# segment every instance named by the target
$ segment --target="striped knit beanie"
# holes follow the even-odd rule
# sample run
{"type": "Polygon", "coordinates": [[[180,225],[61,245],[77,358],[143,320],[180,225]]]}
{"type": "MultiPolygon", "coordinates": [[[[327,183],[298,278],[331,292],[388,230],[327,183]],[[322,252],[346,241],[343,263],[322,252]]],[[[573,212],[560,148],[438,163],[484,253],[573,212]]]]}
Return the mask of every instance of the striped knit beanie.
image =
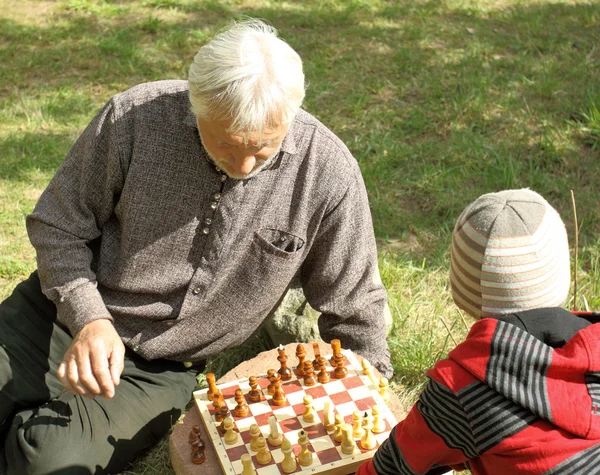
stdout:
{"type": "Polygon", "coordinates": [[[451,290],[454,301],[462,309],[475,318],[479,318],[537,308],[563,306],[567,299],[570,283],[570,266],[568,242],[565,227],[559,215],[539,194],[527,189],[502,191],[483,195],[465,209],[455,225],[452,240],[450,272],[451,290]]]}

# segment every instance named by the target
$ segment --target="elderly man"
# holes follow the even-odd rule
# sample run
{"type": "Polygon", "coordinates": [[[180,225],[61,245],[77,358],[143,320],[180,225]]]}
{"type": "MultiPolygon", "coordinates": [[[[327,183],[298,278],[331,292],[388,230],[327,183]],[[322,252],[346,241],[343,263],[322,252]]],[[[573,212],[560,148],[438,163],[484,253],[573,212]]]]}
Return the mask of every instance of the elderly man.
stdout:
{"type": "Polygon", "coordinates": [[[377,256],[366,192],[357,163],[340,140],[312,116],[300,109],[305,94],[301,59],[267,24],[248,20],[225,29],[199,51],[190,70],[189,81],[165,81],[140,85],[112,98],[81,135],[26,222],[30,238],[37,252],[38,270],[0,306],[0,415],[3,464],[8,473],[82,473],[119,471],[141,451],[160,439],[184,410],[206,358],[247,339],[280,300],[294,276],[298,275],[309,303],[320,312],[319,329],[324,340],[335,338],[369,359],[386,377],[391,374],[383,314],[387,294],[377,278],[377,256]]]}

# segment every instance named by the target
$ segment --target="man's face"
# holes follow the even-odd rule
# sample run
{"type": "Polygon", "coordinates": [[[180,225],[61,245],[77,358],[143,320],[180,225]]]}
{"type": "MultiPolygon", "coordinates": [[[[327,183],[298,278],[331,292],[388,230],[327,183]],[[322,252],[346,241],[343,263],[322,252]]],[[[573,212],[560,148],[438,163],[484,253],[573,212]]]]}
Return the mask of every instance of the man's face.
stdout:
{"type": "Polygon", "coordinates": [[[214,163],[226,173],[230,178],[239,179],[250,178],[267,165],[279,152],[282,142],[290,124],[282,124],[273,129],[265,130],[262,135],[262,144],[258,140],[258,134],[250,134],[248,141],[245,143],[242,133],[232,133],[226,132],[230,125],[230,121],[216,121],[197,119],[201,139],[205,149],[214,163]]]}

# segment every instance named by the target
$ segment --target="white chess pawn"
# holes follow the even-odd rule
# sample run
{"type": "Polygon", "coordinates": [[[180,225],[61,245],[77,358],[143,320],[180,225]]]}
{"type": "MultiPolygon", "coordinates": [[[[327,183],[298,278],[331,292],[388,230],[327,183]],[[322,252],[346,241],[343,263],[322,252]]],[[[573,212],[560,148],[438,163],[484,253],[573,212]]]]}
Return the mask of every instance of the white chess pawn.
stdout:
{"type": "Polygon", "coordinates": [[[371,417],[365,412],[363,417],[362,426],[364,433],[363,437],[360,439],[361,447],[366,450],[372,450],[377,446],[377,442],[371,430],[372,426],[371,417]]]}
{"type": "Polygon", "coordinates": [[[378,390],[378,391],[385,403],[389,403],[391,397],[388,389],[389,385],[389,382],[387,378],[383,377],[379,379],[378,390]]]}
{"type": "Polygon", "coordinates": [[[282,466],[282,470],[286,473],[292,473],[296,471],[297,467],[297,463],[293,453],[291,442],[287,439],[283,439],[283,444],[282,442],[281,450],[284,456],[281,466],[282,466]]]}
{"type": "Polygon", "coordinates": [[[353,453],[356,448],[356,444],[352,437],[352,426],[349,424],[344,424],[342,429],[343,437],[341,447],[342,453],[349,455],[353,453]]]}
{"type": "Polygon", "coordinates": [[[381,415],[379,406],[377,405],[372,406],[373,424],[372,432],[376,434],[384,432],[386,428],[385,420],[381,415]]]}
{"type": "Polygon", "coordinates": [[[259,437],[257,443],[258,453],[256,457],[259,464],[264,465],[270,463],[272,459],[272,455],[268,450],[266,442],[263,437],[259,437]]]}
{"type": "Polygon", "coordinates": [[[225,430],[224,439],[226,444],[231,445],[235,444],[238,440],[238,433],[234,429],[234,425],[232,416],[227,416],[224,421],[223,426],[225,430]]]}
{"type": "Polygon", "coordinates": [[[306,422],[314,422],[315,417],[314,412],[312,408],[313,398],[310,394],[306,394],[303,399],[303,403],[305,407],[305,410],[303,414],[303,420],[306,422]]]}
{"type": "Polygon", "coordinates": [[[256,472],[254,468],[250,454],[246,453],[241,455],[241,460],[243,468],[241,475],[256,475],[256,472]]]}
{"type": "Polygon", "coordinates": [[[356,439],[361,439],[364,435],[364,430],[362,427],[362,416],[361,411],[355,410],[352,415],[353,424],[352,429],[352,437],[356,439]]]}
{"type": "Polygon", "coordinates": [[[251,437],[250,444],[250,449],[255,452],[258,452],[258,447],[257,445],[259,437],[261,437],[262,433],[258,425],[256,424],[252,424],[249,429],[249,433],[251,437]]]}

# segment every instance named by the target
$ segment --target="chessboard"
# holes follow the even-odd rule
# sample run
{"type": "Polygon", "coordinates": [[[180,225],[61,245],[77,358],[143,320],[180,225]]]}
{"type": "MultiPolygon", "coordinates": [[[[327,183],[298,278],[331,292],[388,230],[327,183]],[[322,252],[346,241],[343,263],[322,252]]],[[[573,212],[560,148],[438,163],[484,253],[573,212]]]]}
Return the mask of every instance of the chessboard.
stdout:
{"type": "MultiPolygon", "coordinates": [[[[216,410],[208,396],[209,388],[194,392],[194,400],[209,438],[213,445],[224,474],[239,475],[243,470],[241,459],[243,454],[250,454],[257,475],[278,475],[284,473],[281,462],[284,458],[281,446],[268,446],[272,459],[268,464],[262,465],[257,461],[257,452],[250,448],[250,429],[253,424],[257,425],[266,440],[272,431],[271,423],[276,422],[279,433],[291,442],[294,457],[298,456],[301,450],[297,440],[301,431],[308,435],[309,440],[308,449],[313,455],[311,464],[307,466],[297,465],[295,473],[341,475],[354,473],[360,464],[371,458],[381,443],[387,439],[391,430],[396,425],[396,419],[379,391],[379,381],[369,370],[367,375],[356,357],[350,350],[341,350],[348,375],[341,379],[336,378],[330,362],[332,355],[322,355],[328,362],[329,383],[318,383],[315,374],[315,384],[311,386],[304,385],[304,379],[297,376],[297,368],[292,368],[291,379],[281,382],[281,388],[285,394],[285,403],[280,406],[274,404],[273,397],[267,390],[270,383],[265,369],[255,375],[261,394],[261,400],[255,403],[247,396],[251,389],[249,378],[245,377],[217,385],[228,408],[239,436],[234,444],[227,444],[224,439],[224,432],[216,418],[216,410]],[[377,445],[369,450],[362,449],[360,439],[355,439],[356,447],[351,455],[342,452],[341,443],[334,440],[334,430],[327,431],[324,425],[326,401],[334,414],[340,414],[345,423],[353,424],[353,415],[357,411],[370,417],[373,406],[377,405],[385,427],[383,431],[373,435],[377,445]],[[238,403],[235,399],[235,393],[239,388],[242,392],[249,411],[245,417],[238,417],[233,410],[238,403]],[[312,396],[312,407],[315,417],[313,422],[306,422],[303,417],[306,407],[303,401],[306,395],[312,396]]],[[[306,360],[311,359],[311,352],[307,351],[306,360]]],[[[277,368],[280,364],[275,361],[272,367],[277,368]]],[[[290,361],[295,358],[291,354],[290,361]]]]}

